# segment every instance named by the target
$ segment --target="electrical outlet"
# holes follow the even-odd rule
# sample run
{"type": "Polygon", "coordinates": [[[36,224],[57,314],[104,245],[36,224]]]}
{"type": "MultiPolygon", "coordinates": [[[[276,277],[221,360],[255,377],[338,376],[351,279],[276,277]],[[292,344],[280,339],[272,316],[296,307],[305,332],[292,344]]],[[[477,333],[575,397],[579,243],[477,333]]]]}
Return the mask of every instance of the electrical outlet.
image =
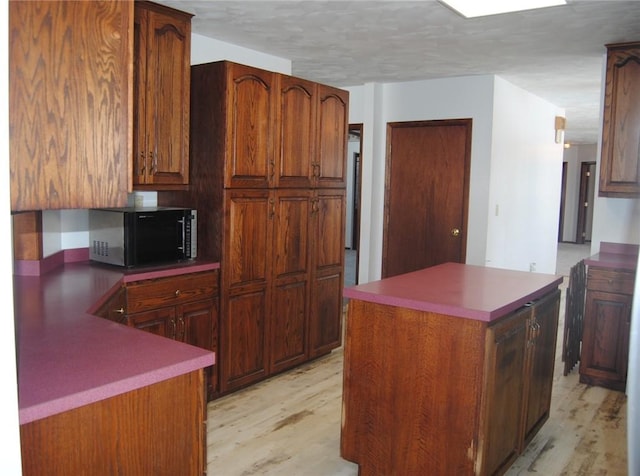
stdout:
{"type": "Polygon", "coordinates": [[[536,270],[536,264],[535,262],[531,262],[529,265],[529,271],[531,272],[535,272],[536,270]]]}

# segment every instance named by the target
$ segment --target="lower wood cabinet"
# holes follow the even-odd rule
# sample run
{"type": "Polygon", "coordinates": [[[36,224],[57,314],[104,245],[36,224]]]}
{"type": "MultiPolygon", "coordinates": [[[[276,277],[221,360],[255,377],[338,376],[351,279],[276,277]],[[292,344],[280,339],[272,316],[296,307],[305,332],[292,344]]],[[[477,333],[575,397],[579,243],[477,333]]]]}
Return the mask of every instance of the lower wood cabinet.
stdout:
{"type": "Polygon", "coordinates": [[[220,392],[228,393],[327,353],[341,344],[342,296],[343,283],[345,191],[341,189],[311,190],[305,189],[254,190],[244,189],[224,190],[225,225],[222,240],[220,341],[220,392]]]}
{"type": "MultiPolygon", "coordinates": [[[[218,314],[219,308],[218,285],[218,270],[132,282],[125,285],[116,293],[95,313],[100,316],[155,334],[209,350],[218,354],[218,314]]],[[[207,380],[207,393],[210,399],[218,390],[219,379],[217,365],[204,370],[207,380]]]]}
{"type": "Polygon", "coordinates": [[[626,387],[631,311],[635,278],[635,271],[602,268],[589,265],[587,275],[580,367],[580,382],[600,386],[624,392],[626,387]]]}
{"type": "Polygon", "coordinates": [[[202,371],[199,370],[26,424],[20,426],[21,446],[30,450],[22,458],[22,475],[27,476],[49,476],[89,475],[93,476],[140,475],[192,476],[206,474],[206,418],[202,371]]]}
{"type": "Polygon", "coordinates": [[[540,299],[488,325],[482,321],[350,299],[345,348],[341,454],[345,459],[359,463],[359,475],[405,474],[497,475],[505,472],[549,417],[559,311],[560,291],[556,289],[540,299]]]}

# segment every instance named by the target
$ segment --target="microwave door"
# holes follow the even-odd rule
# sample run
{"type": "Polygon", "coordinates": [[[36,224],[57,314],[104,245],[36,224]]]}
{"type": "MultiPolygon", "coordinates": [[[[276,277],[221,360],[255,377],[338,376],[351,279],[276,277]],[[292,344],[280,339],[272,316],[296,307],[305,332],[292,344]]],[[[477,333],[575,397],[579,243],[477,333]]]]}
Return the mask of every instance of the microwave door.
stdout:
{"type": "Polygon", "coordinates": [[[136,230],[134,234],[136,242],[132,247],[135,251],[134,265],[141,265],[177,261],[183,259],[182,240],[182,224],[180,220],[184,218],[184,214],[178,211],[172,212],[165,211],[160,213],[156,212],[141,212],[136,214],[136,230]]]}

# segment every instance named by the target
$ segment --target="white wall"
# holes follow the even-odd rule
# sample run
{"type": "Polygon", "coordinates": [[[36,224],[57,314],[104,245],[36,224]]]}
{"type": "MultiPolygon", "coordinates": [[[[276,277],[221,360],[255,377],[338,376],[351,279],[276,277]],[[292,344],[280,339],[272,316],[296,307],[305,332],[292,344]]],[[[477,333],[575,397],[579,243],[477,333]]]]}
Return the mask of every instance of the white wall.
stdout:
{"type": "MultiPolygon", "coordinates": [[[[16,362],[16,349],[13,312],[7,312],[4,331],[0,333],[0,380],[4,389],[0,393],[0,442],[0,474],[9,475],[21,475],[21,456],[19,428],[16,362]]],[[[4,216],[4,225],[0,225],[0,242],[4,244],[0,252],[0,269],[4,269],[5,278],[4,283],[0,288],[0,300],[8,311],[13,309],[12,254],[12,246],[5,246],[12,243],[10,204],[9,142],[8,75],[9,67],[7,55],[0,55],[0,130],[0,202],[7,212],[4,216]]],[[[0,51],[8,51],[8,2],[3,3],[4,14],[0,14],[0,51]]]]}
{"type": "Polygon", "coordinates": [[[222,60],[227,60],[285,74],[291,74],[291,61],[287,59],[266,54],[196,34],[192,34],[191,43],[191,64],[193,65],[222,60]]]}
{"type": "Polygon", "coordinates": [[[556,269],[557,242],[561,188],[563,145],[555,143],[555,116],[564,116],[564,110],[496,76],[494,98],[489,209],[488,220],[486,265],[494,267],[554,274],[556,269]]]}
{"type": "Polygon", "coordinates": [[[535,262],[536,271],[554,273],[562,164],[562,146],[555,143],[554,119],[564,111],[496,76],[473,76],[401,83],[375,84],[347,88],[350,92],[350,123],[364,123],[362,161],[362,215],[360,245],[361,256],[359,282],[363,283],[379,278],[381,273],[383,227],[384,183],[386,152],[386,126],[388,122],[467,118],[473,119],[466,263],[529,270],[530,263],[535,262]],[[498,252],[506,245],[515,255],[507,258],[498,252]],[[508,193],[518,194],[516,210],[508,193]],[[535,233],[530,233],[531,225],[539,230],[535,233]],[[549,207],[555,207],[556,212],[548,213],[549,207]],[[508,176],[515,171],[516,180],[508,176]],[[495,216],[496,204],[500,213],[495,216]],[[523,179],[526,183],[523,188],[520,183],[523,179]],[[519,231],[523,226],[527,231],[519,231]]]}

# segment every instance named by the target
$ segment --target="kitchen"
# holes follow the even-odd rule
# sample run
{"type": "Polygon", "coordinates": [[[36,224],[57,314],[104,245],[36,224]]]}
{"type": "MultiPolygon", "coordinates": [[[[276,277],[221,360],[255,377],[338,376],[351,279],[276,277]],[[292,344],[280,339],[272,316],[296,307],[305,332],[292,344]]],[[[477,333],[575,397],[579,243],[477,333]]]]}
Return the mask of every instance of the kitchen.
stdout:
{"type": "MultiPolygon", "coordinates": [[[[373,279],[376,277],[371,274],[375,274],[376,262],[379,262],[379,257],[376,256],[377,251],[372,249],[370,252],[372,256],[371,263],[369,266],[372,271],[367,270],[366,265],[360,275],[373,279]]],[[[362,103],[366,102],[371,98],[375,99],[378,93],[375,87],[371,88],[364,88],[364,90],[361,94],[368,97],[362,99],[362,103]]],[[[548,269],[552,267],[548,264],[545,264],[545,260],[538,260],[539,266],[544,266],[548,269]]],[[[350,121],[359,122],[359,119],[356,112],[355,118],[350,118],[350,121]]],[[[623,218],[621,218],[623,222],[626,222],[626,212],[622,211],[623,218]]],[[[366,230],[366,235],[374,235],[378,232],[370,232],[370,230],[366,230]]],[[[486,88],[490,87],[490,83],[484,83],[480,86],[486,88]]],[[[498,81],[499,85],[504,87],[508,89],[509,85],[505,85],[498,81]]],[[[371,195],[379,196],[378,192],[370,191],[371,195]]],[[[206,44],[206,39],[199,38],[199,40],[206,44]]],[[[376,127],[379,127],[375,124],[372,124],[371,130],[376,127]]],[[[374,183],[376,180],[371,180],[366,183],[374,183]]],[[[465,86],[463,83],[459,89],[463,89],[465,86]]],[[[438,95],[438,90],[434,91],[434,95],[438,95]]],[[[353,108],[357,111],[361,109],[357,107],[353,108]]],[[[616,202],[612,206],[618,205],[616,202]]],[[[617,227],[611,227],[611,229],[615,229],[617,227]]],[[[472,101],[473,101],[473,98],[468,98],[472,101]]],[[[356,101],[359,99],[355,98],[354,101],[356,101]]],[[[367,121],[361,121],[364,122],[367,124],[367,121]]],[[[373,227],[375,224],[370,225],[373,227]]],[[[353,93],[352,96],[356,96],[353,93]]],[[[469,103],[473,105],[473,102],[469,103]]],[[[474,243],[478,243],[475,240],[474,243]]],[[[367,248],[365,245],[365,251],[367,248]]],[[[541,271],[545,271],[542,268],[541,271]]],[[[379,202],[377,205],[379,206],[379,202]]]]}

